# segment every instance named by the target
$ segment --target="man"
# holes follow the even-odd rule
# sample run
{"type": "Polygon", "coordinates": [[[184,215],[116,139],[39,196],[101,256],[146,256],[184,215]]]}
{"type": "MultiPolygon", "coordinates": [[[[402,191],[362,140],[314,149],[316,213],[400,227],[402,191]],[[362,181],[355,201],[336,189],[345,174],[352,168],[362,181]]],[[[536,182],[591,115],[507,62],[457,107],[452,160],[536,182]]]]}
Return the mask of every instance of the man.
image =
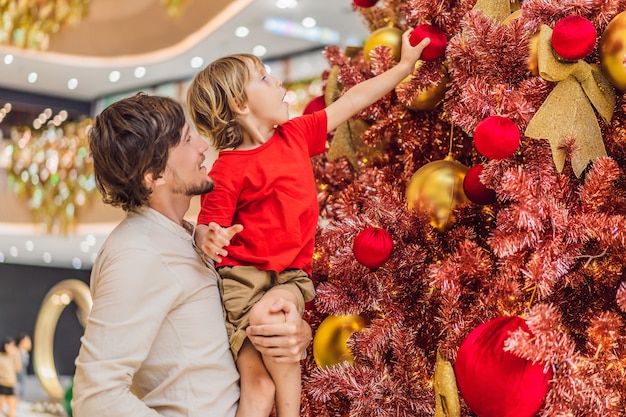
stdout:
{"type": "MultiPolygon", "coordinates": [[[[97,116],[89,135],[97,186],[105,202],[125,210],[126,218],[112,232],[102,247],[93,268],[90,282],[93,302],[76,362],[72,406],[74,417],[134,416],[204,416],[231,417],[235,415],[239,393],[239,377],[229,348],[217,283],[218,276],[212,264],[193,244],[193,226],[183,219],[193,196],[210,192],[214,186],[203,164],[208,146],[189,125],[179,103],[169,98],[139,94],[113,104],[97,116]]],[[[295,305],[279,299],[270,312],[285,316],[284,324],[250,327],[249,336],[259,351],[274,357],[277,362],[297,362],[311,339],[311,329],[300,317],[295,305]]],[[[213,231],[220,236],[225,247],[238,229],[222,229],[213,224],[213,231]]],[[[215,248],[221,253],[226,253],[224,248],[215,248]]]]}

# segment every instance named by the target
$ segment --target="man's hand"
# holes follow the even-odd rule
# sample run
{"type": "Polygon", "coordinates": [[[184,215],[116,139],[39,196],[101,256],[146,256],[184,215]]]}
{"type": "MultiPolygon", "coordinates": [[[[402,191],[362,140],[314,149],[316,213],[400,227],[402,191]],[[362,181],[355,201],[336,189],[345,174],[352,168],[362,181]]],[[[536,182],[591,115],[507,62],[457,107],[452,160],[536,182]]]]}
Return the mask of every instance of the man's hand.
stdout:
{"type": "Polygon", "coordinates": [[[230,241],[235,234],[243,230],[243,225],[237,224],[225,228],[214,222],[211,222],[207,225],[197,225],[194,238],[197,246],[210,258],[216,262],[221,262],[223,256],[228,256],[228,251],[224,248],[230,244],[230,241]]]}
{"type": "Polygon", "coordinates": [[[274,313],[283,312],[285,315],[285,323],[253,326],[248,326],[247,331],[248,337],[258,351],[265,357],[270,357],[277,363],[297,363],[302,359],[303,355],[312,339],[312,333],[311,328],[307,322],[301,318],[296,306],[291,302],[280,298],[271,306],[270,311],[274,313]]]}

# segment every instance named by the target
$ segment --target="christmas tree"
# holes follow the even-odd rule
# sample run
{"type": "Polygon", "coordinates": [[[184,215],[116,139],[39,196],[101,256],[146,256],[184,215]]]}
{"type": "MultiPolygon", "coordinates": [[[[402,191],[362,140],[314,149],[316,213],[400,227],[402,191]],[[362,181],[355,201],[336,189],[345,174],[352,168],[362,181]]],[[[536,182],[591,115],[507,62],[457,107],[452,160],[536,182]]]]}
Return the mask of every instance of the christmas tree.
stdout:
{"type": "Polygon", "coordinates": [[[394,91],[337,129],[329,138],[329,153],[314,159],[321,213],[313,271],[318,295],[305,315],[315,331],[312,353],[304,363],[303,415],[312,417],[349,416],[626,416],[626,279],[622,276],[626,268],[626,144],[624,91],[626,87],[626,0],[407,0],[354,0],[353,9],[372,32],[362,48],[326,48],[329,70],[323,74],[326,105],[354,85],[395,65],[403,30],[427,33],[442,53],[426,57],[394,91]]]}

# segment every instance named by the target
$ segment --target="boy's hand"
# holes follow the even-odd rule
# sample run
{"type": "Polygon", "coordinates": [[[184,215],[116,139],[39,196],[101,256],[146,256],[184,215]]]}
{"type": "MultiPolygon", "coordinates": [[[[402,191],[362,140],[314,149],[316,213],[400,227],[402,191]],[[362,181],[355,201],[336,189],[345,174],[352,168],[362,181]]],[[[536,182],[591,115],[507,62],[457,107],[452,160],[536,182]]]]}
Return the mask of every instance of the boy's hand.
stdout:
{"type": "Polygon", "coordinates": [[[237,224],[225,228],[214,222],[211,222],[207,225],[198,225],[196,229],[195,238],[196,243],[207,256],[216,262],[222,262],[222,257],[228,255],[228,251],[224,248],[230,244],[230,241],[235,234],[243,230],[243,225],[237,224]]]}
{"type": "Polygon", "coordinates": [[[419,59],[423,51],[430,43],[430,38],[424,38],[421,42],[414,46],[411,45],[410,40],[410,36],[414,29],[408,29],[403,33],[402,38],[401,60],[400,63],[410,65],[412,71],[416,63],[419,59]]]}

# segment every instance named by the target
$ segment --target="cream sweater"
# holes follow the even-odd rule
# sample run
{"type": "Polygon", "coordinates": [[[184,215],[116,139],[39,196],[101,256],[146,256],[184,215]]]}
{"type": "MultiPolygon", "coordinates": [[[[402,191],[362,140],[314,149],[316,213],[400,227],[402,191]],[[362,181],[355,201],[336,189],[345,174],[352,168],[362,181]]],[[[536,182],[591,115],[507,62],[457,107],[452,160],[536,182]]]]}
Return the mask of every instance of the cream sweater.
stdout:
{"type": "Polygon", "coordinates": [[[76,363],[72,407],[74,417],[104,417],[108,416],[231,417],[235,415],[239,394],[239,376],[229,349],[217,283],[217,274],[212,265],[206,265],[192,247],[191,224],[186,230],[154,210],[147,208],[138,213],[129,213],[124,221],[115,228],[102,247],[93,268],[90,283],[93,303],[76,363]]]}

